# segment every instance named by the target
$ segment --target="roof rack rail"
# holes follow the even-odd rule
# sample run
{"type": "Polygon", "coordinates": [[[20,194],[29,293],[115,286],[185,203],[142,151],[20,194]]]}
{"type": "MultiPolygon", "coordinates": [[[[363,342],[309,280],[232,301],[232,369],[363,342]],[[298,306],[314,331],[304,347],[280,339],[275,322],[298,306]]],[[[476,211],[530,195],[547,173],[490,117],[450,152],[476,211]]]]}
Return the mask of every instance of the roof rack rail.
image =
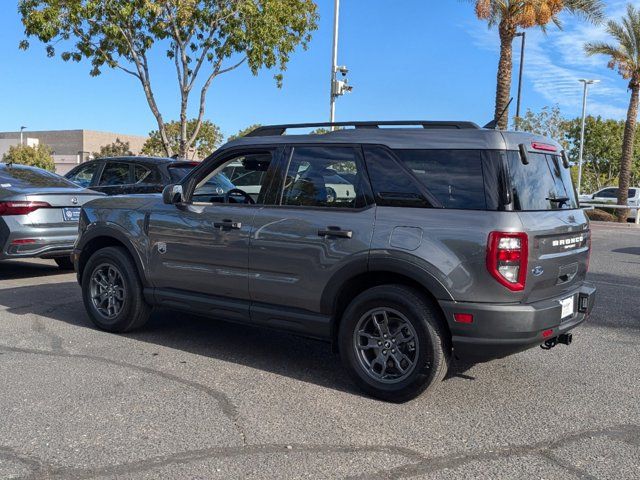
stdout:
{"type": "Polygon", "coordinates": [[[246,135],[247,137],[266,136],[279,136],[285,134],[288,129],[334,127],[344,127],[351,126],[357,129],[374,129],[383,126],[420,126],[425,129],[481,129],[478,125],[472,122],[464,121],[358,121],[354,122],[330,122],[310,123],[288,124],[262,126],[255,129],[246,135]]]}

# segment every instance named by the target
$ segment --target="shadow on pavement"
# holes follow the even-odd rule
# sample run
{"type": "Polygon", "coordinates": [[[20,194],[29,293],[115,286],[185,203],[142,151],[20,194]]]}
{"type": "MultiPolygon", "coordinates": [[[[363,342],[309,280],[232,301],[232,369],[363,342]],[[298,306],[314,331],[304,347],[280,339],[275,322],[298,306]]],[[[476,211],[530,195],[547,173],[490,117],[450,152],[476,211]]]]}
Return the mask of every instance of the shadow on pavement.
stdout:
{"type": "Polygon", "coordinates": [[[622,247],[624,248],[613,249],[612,252],[615,253],[623,253],[636,255],[640,255],[640,247],[622,247]]]}
{"type": "Polygon", "coordinates": [[[10,280],[67,274],[72,272],[59,269],[53,260],[46,260],[47,263],[43,260],[35,262],[12,260],[0,260],[0,280],[10,280]]]}
{"type": "MultiPolygon", "coordinates": [[[[330,388],[351,393],[361,394],[353,385],[342,366],[338,355],[333,353],[328,343],[264,328],[232,323],[222,320],[206,318],[177,311],[158,309],[153,312],[149,321],[142,329],[122,336],[143,342],[242,365],[330,388]]],[[[0,307],[5,307],[8,312],[19,315],[36,313],[42,317],[61,321],[76,327],[96,329],[88,317],[82,304],[80,289],[74,281],[59,283],[48,283],[0,290],[0,307]]],[[[447,376],[474,380],[463,373],[473,365],[455,363],[447,376]]]]}

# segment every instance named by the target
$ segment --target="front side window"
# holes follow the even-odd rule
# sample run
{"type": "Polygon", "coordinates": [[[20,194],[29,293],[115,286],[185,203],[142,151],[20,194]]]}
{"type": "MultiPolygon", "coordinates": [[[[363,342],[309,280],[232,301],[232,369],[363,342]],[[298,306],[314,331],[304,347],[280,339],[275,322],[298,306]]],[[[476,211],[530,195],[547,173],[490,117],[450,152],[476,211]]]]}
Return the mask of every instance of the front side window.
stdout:
{"type": "Polygon", "coordinates": [[[482,151],[478,150],[395,150],[396,154],[405,167],[412,172],[415,177],[440,203],[445,208],[456,209],[482,210],[487,209],[484,184],[482,151]]]}
{"type": "Polygon", "coordinates": [[[357,161],[356,151],[350,147],[315,147],[299,146],[292,149],[289,158],[281,200],[281,205],[341,208],[360,208],[366,205],[364,190],[364,180],[357,161]]]}
{"type": "Polygon", "coordinates": [[[102,173],[99,184],[101,186],[111,186],[126,185],[131,183],[129,176],[129,164],[116,162],[107,162],[102,173]]]}
{"type": "Polygon", "coordinates": [[[193,202],[218,203],[227,201],[231,203],[263,203],[268,185],[268,171],[273,159],[273,152],[252,152],[234,156],[212,171],[199,181],[194,190],[192,197],[193,202]],[[250,180],[238,183],[231,181],[225,172],[229,172],[230,168],[237,166],[243,169],[245,181],[248,177],[250,180]]]}
{"type": "Polygon", "coordinates": [[[519,152],[509,151],[507,155],[507,159],[514,209],[519,211],[568,209],[579,208],[568,167],[563,166],[561,158],[557,155],[551,155],[539,153],[529,153],[529,162],[526,166],[521,160],[519,152]]]}
{"type": "Polygon", "coordinates": [[[90,186],[94,175],[96,173],[99,163],[95,162],[79,168],[76,172],[68,176],[67,179],[73,182],[78,185],[86,188],[90,186]]]}

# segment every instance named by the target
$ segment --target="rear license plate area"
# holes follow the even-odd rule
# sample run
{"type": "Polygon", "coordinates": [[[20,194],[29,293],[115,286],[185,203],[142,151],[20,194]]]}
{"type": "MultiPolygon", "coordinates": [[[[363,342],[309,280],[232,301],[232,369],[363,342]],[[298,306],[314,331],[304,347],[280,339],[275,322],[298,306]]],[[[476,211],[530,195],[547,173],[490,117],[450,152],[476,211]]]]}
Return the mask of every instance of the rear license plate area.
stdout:
{"type": "Polygon", "coordinates": [[[574,295],[570,297],[566,298],[559,301],[561,308],[561,321],[567,320],[573,316],[575,312],[575,300],[574,295]]]}
{"type": "Polygon", "coordinates": [[[80,217],[80,207],[66,207],[68,208],[63,208],[63,220],[67,222],[78,222],[80,217]]]}

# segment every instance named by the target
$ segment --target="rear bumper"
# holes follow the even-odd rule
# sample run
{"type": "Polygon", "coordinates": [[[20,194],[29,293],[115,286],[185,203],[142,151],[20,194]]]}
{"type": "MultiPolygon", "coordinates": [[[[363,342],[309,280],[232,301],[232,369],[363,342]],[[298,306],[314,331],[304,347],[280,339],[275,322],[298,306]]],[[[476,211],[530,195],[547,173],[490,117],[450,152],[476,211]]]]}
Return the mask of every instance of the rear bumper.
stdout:
{"type": "Polygon", "coordinates": [[[455,356],[463,360],[474,361],[483,361],[507,356],[541,344],[546,340],[568,332],[587,319],[592,310],[595,300],[595,286],[585,282],[580,288],[563,296],[528,304],[490,304],[440,301],[452,334],[452,340],[455,356]],[[561,309],[560,300],[573,295],[575,308],[573,315],[561,321],[561,309]],[[459,323],[454,320],[455,313],[464,313],[473,315],[473,323],[459,323]],[[584,298],[585,309],[579,312],[580,298],[584,298]],[[547,337],[543,336],[543,332],[547,332],[547,337]]]}

